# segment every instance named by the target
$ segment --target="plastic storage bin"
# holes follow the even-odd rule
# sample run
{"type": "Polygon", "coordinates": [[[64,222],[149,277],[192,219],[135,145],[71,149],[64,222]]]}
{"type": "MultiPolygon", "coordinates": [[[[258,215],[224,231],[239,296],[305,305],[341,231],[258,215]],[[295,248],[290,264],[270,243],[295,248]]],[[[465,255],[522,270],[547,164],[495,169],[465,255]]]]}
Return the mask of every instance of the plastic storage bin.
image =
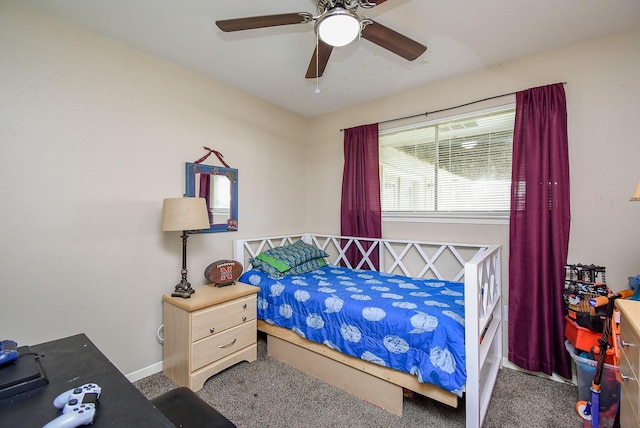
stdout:
{"type": "MultiPolygon", "coordinates": [[[[618,378],[619,367],[605,363],[603,370],[601,382],[600,407],[600,426],[604,428],[609,428],[613,427],[619,403],[620,391],[620,384],[618,378]]],[[[595,375],[597,361],[586,358],[580,356],[571,342],[567,340],[565,344],[567,350],[576,364],[576,373],[578,388],[578,401],[590,401],[591,397],[591,392],[590,387],[595,375]]],[[[587,421],[584,426],[591,426],[587,421]]]]}

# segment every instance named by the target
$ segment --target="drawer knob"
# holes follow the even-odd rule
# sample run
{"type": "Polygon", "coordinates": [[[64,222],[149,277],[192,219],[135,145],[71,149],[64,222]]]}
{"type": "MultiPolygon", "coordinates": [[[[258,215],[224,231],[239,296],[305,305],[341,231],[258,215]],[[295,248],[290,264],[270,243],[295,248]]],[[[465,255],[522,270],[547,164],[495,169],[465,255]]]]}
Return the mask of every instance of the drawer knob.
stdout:
{"type": "Polygon", "coordinates": [[[214,327],[210,327],[212,328],[209,328],[210,333],[213,334],[215,332],[215,328],[214,327]]]}
{"type": "Polygon", "coordinates": [[[238,339],[234,339],[232,342],[226,345],[219,345],[218,348],[227,348],[235,344],[237,340],[238,339]]]}
{"type": "Polygon", "coordinates": [[[246,309],[247,308],[247,304],[246,303],[243,305],[243,309],[246,309]]]}
{"type": "Polygon", "coordinates": [[[243,316],[242,319],[243,322],[246,322],[247,319],[246,316],[243,316]]]}
{"type": "Polygon", "coordinates": [[[625,375],[621,373],[620,374],[622,381],[627,382],[625,381],[633,380],[633,378],[629,376],[625,375]]]}

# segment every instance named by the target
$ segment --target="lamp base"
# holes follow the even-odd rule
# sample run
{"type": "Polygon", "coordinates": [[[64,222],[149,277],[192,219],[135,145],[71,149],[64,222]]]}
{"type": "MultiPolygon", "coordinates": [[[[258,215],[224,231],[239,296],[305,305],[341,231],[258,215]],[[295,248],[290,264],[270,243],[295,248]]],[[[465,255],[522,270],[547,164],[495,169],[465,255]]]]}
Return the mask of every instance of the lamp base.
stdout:
{"type": "Polygon", "coordinates": [[[174,291],[171,295],[173,297],[190,298],[193,293],[196,291],[192,288],[190,283],[186,281],[181,281],[180,283],[175,286],[175,290],[174,291]]]}

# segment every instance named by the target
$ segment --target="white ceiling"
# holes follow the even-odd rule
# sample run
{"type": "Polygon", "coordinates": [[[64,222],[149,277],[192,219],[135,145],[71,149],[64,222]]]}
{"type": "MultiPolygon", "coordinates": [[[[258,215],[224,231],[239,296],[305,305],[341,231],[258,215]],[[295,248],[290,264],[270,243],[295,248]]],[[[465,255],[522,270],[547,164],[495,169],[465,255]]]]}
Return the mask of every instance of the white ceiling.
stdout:
{"type": "Polygon", "coordinates": [[[390,0],[371,9],[360,8],[358,12],[427,46],[427,51],[415,61],[409,62],[364,39],[333,51],[323,77],[318,80],[304,78],[316,42],[312,23],[228,33],[223,33],[213,24],[216,20],[278,13],[307,12],[317,15],[315,1],[308,0],[35,0],[14,0],[183,66],[307,117],[311,117],[453,76],[488,67],[524,56],[611,33],[627,30],[640,25],[640,0],[390,0]],[[321,92],[315,93],[317,83],[321,92]]]}

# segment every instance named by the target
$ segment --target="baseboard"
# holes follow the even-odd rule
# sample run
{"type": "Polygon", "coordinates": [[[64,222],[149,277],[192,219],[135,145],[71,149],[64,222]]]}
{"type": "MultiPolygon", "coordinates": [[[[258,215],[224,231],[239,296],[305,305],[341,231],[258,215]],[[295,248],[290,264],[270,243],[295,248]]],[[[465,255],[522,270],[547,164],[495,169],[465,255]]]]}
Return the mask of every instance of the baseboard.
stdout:
{"type": "Polygon", "coordinates": [[[152,375],[159,372],[162,372],[163,368],[163,362],[161,361],[141,369],[125,375],[127,379],[131,382],[135,382],[139,380],[152,375]]]}
{"type": "Polygon", "coordinates": [[[502,365],[507,368],[515,370],[533,375],[541,377],[545,379],[551,380],[564,383],[569,383],[577,386],[577,381],[576,377],[575,370],[572,370],[572,379],[569,380],[554,374],[550,376],[546,374],[539,372],[535,372],[529,371],[518,366],[508,360],[507,357],[503,357],[503,361],[502,365]]]}

